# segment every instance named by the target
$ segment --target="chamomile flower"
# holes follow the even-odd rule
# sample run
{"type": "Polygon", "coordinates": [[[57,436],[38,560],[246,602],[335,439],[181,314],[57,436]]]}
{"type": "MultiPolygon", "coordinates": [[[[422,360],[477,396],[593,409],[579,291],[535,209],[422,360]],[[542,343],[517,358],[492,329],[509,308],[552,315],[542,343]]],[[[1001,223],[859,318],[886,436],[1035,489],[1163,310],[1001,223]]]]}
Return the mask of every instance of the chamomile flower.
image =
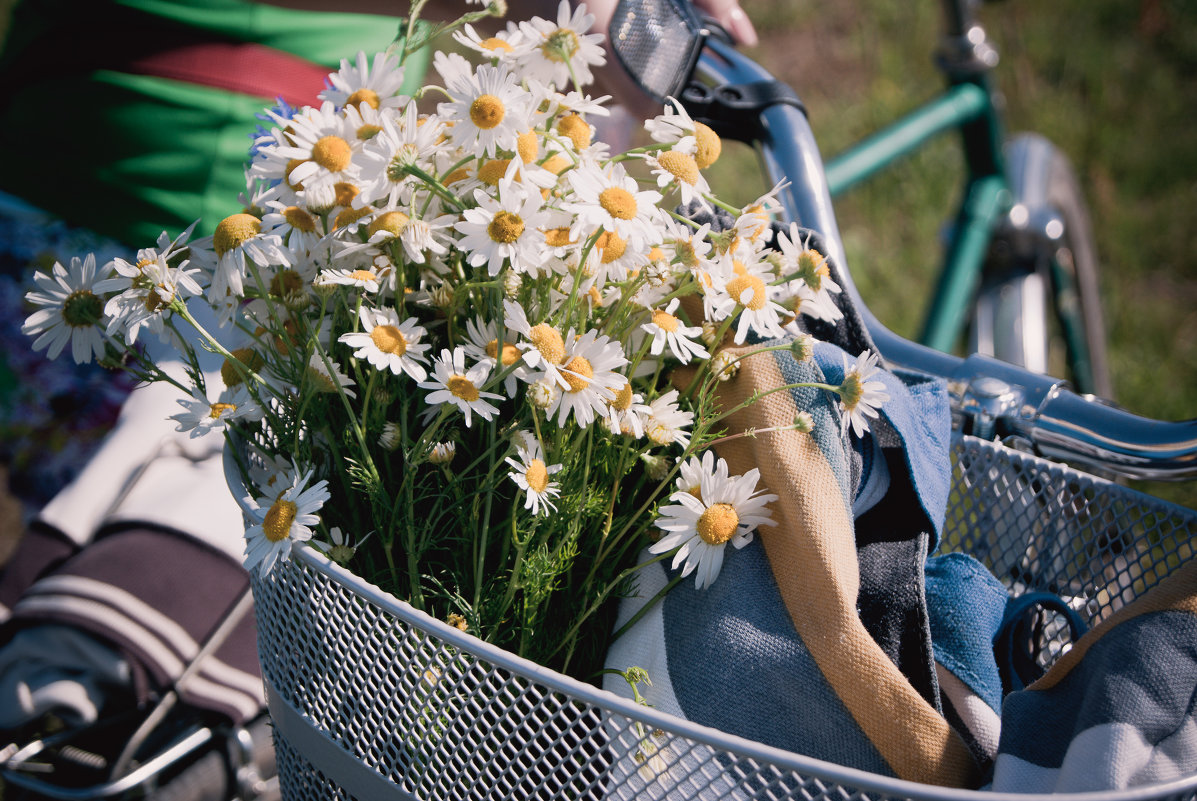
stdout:
{"type": "Polygon", "coordinates": [[[687,326],[674,314],[680,303],[679,298],[673,298],[665,309],[653,309],[649,323],[642,324],[640,328],[654,338],[649,352],[655,356],[662,354],[667,344],[672,353],[681,363],[686,364],[693,358],[698,359],[708,358],[706,347],[693,339],[702,335],[702,326],[687,326]]]}
{"type": "Polygon", "coordinates": [[[364,52],[359,51],[353,65],[346,59],[342,59],[339,70],[329,75],[327,79],[329,86],[318,95],[321,100],[330,102],[339,108],[347,106],[368,106],[375,109],[403,107],[409,99],[399,94],[404,81],[404,69],[397,57],[385,52],[376,53],[371,63],[364,52]]]}
{"type": "Polygon", "coordinates": [[[493,158],[499,150],[516,151],[518,134],[531,128],[531,98],[519,84],[515,74],[503,64],[493,66],[483,64],[471,75],[453,74],[445,76],[446,89],[455,100],[438,105],[438,115],[453,123],[448,131],[452,144],[469,152],[480,152],[493,158]]]}
{"type": "MultiPolygon", "coordinates": [[[[288,120],[286,141],[291,143],[260,150],[261,165],[258,172],[274,174],[279,162],[284,162],[285,179],[293,186],[302,186],[305,194],[311,193],[314,187],[321,186],[321,194],[331,198],[334,184],[338,182],[356,182],[358,168],[354,162],[354,155],[360,146],[355,133],[344,116],[337,113],[331,103],[325,102],[318,108],[306,108],[288,120]]],[[[326,201],[310,203],[317,206],[331,205],[326,201]]]]}
{"type": "Polygon", "coordinates": [[[655,444],[663,446],[673,444],[688,448],[690,437],[686,429],[693,424],[694,414],[681,409],[677,402],[679,395],[678,390],[674,389],[649,402],[649,411],[645,424],[645,435],[655,444]]]}
{"type": "Polygon", "coordinates": [[[721,570],[727,543],[740,550],[751,541],[756,528],[762,525],[776,525],[765,505],[776,500],[778,496],[756,491],[760,475],[755,467],[741,476],[729,476],[724,459],[719,459],[712,471],[710,462],[692,459],[688,469],[689,476],[699,478],[698,494],[689,489],[674,492],[670,497],[670,504],[661,508],[655,526],[668,533],[648,548],[651,553],[660,554],[677,549],[671,566],[675,569],[682,565],[682,577],[695,573],[696,588],[701,590],[711,585],[721,570]]]}
{"type": "Polygon", "coordinates": [[[223,431],[229,423],[235,420],[253,421],[262,419],[264,415],[263,410],[252,398],[246,385],[241,384],[233,388],[224,390],[216,402],[211,402],[202,390],[195,388],[191,397],[176,400],[185,410],[169,417],[177,423],[176,430],[180,432],[190,432],[189,437],[196,438],[214,431],[223,431]]]}
{"type": "Polygon", "coordinates": [[[217,303],[229,298],[240,300],[245,294],[244,282],[250,271],[249,263],[264,267],[270,265],[288,266],[291,261],[278,235],[262,232],[261,220],[252,214],[236,213],[225,218],[218,224],[212,237],[197,241],[191,248],[192,262],[208,271],[211,275],[207,298],[217,303]]]}
{"type": "Polygon", "coordinates": [[[262,216],[261,225],[262,233],[278,236],[285,245],[293,251],[306,253],[315,248],[326,232],[320,217],[300,205],[288,205],[276,200],[267,200],[266,204],[268,211],[262,216]]]}
{"type": "Polygon", "coordinates": [[[589,236],[599,229],[614,233],[638,247],[645,244],[654,244],[659,237],[656,228],[659,211],[656,205],[662,196],[654,190],[640,190],[636,179],[627,174],[621,163],[612,162],[604,166],[593,160],[587,160],[568,173],[568,181],[573,190],[572,200],[561,204],[565,210],[575,214],[575,221],[570,230],[576,235],[589,236]]]}
{"type": "Polygon", "coordinates": [[[546,465],[540,443],[533,438],[524,438],[524,445],[517,448],[518,460],[506,456],[505,461],[512,469],[507,476],[525,492],[524,508],[531,510],[533,515],[541,514],[542,508],[546,516],[552,511],[556,511],[556,507],[550,499],[560,496],[560,484],[549,479],[564,468],[562,464],[546,465]]]}
{"type": "Polygon", "coordinates": [[[505,180],[500,184],[497,196],[492,196],[480,190],[474,192],[479,207],[465,210],[463,220],[454,226],[463,235],[457,245],[468,254],[468,263],[476,267],[486,265],[490,277],[497,276],[507,261],[516,272],[526,273],[538,269],[545,256],[545,237],[540,229],[548,223],[549,215],[543,208],[543,198],[537,193],[527,191],[517,184],[505,180]]]}
{"type": "Polygon", "coordinates": [[[37,290],[28,293],[24,299],[31,304],[42,307],[27,318],[21,329],[23,334],[37,337],[32,346],[35,351],[46,349],[48,359],[56,359],[69,343],[75,364],[83,364],[103,357],[105,350],[105,338],[101,324],[104,316],[105,301],[96,291],[96,285],[108,277],[112,267],[108,264],[97,268],[94,254],[89,254],[83,259],[72,257],[69,268],[58,262],[54,263],[51,276],[39,271],[33,276],[37,290]]]}
{"type": "Polygon", "coordinates": [[[347,566],[357,550],[369,539],[371,532],[355,544],[351,544],[349,538],[345,536],[340,527],[333,526],[329,530],[329,543],[315,541],[311,544],[341,566],[347,566]]]}
{"type": "Polygon", "coordinates": [[[360,267],[356,269],[349,269],[345,268],[322,270],[317,279],[318,283],[324,285],[337,285],[354,287],[368,293],[378,293],[381,288],[381,278],[378,271],[369,267],[360,267]]]}
{"type": "Polygon", "coordinates": [[[580,427],[585,427],[607,413],[607,403],[615,398],[615,390],[623,387],[627,379],[618,372],[628,361],[619,340],[613,341],[591,329],[578,337],[574,337],[572,329],[566,338],[567,348],[560,369],[565,384],[554,404],[547,409],[546,415],[550,417],[556,412],[558,424],[562,426],[571,414],[580,427]]]}
{"type": "Polygon", "coordinates": [[[607,428],[614,434],[620,434],[638,439],[644,435],[644,425],[652,408],[643,402],[643,395],[635,392],[630,382],[624,377],[622,386],[614,389],[614,397],[608,400],[605,421],[607,428]]]}
{"type": "Polygon", "coordinates": [[[646,153],[644,159],[660,189],[675,188],[679,191],[682,204],[688,205],[696,201],[700,207],[706,209],[711,208],[704,196],[711,194],[711,189],[705,177],[701,173],[692,154],[676,148],[646,153]]]}
{"type": "Polygon", "coordinates": [[[724,256],[724,263],[733,262],[733,268],[722,287],[717,288],[713,305],[713,318],[721,320],[738,313],[739,317],[734,338],[735,344],[743,344],[750,330],[766,338],[784,336],[781,321],[788,312],[773,299],[773,292],[768,283],[773,277],[763,265],[738,263],[730,253],[724,256]]]}
{"type": "Polygon", "coordinates": [[[565,388],[569,385],[561,375],[560,368],[566,358],[566,347],[565,340],[560,331],[547,322],[542,322],[532,326],[523,307],[516,301],[504,300],[504,325],[507,330],[516,332],[526,339],[518,342],[517,346],[523,351],[525,362],[534,373],[528,380],[534,382],[544,378],[549,383],[565,388]]]}
{"type": "Polygon", "coordinates": [[[466,341],[463,345],[467,356],[477,362],[487,362],[495,369],[502,371],[510,370],[504,379],[504,390],[509,398],[516,397],[519,380],[528,380],[530,373],[523,363],[523,353],[515,343],[515,332],[505,330],[503,344],[499,343],[498,322],[480,318],[467,320],[466,327],[466,341]]]}
{"type": "Polygon", "coordinates": [[[359,312],[362,331],[343,334],[338,341],[356,349],[353,355],[357,358],[364,358],[372,365],[381,370],[389,370],[396,375],[405,373],[418,382],[425,380],[427,373],[421,363],[426,361],[423,353],[432,347],[419,341],[427,332],[413,317],[400,321],[398,313],[392,308],[373,309],[363,306],[359,312]]]}
{"type": "Polygon", "coordinates": [[[129,344],[136,342],[141,329],[146,326],[165,343],[173,342],[176,335],[164,325],[164,320],[171,315],[170,305],[177,296],[181,300],[201,294],[202,288],[198,280],[202,271],[189,267],[189,261],[183,260],[176,268],[167,263],[178,251],[192,229],[188,228],[186,232],[173,241],[167,240],[165,232],[159,240],[159,248],[139,249],[135,263],[121,258],[114,259],[112,267],[116,275],[96,284],[97,291],[119,293],[109,298],[105,306],[105,315],[110,318],[107,329],[109,335],[121,332],[129,344]]]}
{"type": "Polygon", "coordinates": [[[473,26],[467,23],[460,29],[453,33],[454,40],[460,44],[490,59],[494,59],[500,62],[507,61],[513,58],[522,44],[522,35],[517,25],[509,21],[505,30],[496,32],[494,36],[483,38],[473,26]]]}
{"type": "Polygon", "coordinates": [[[488,402],[489,399],[502,400],[502,396],[481,390],[491,369],[487,363],[475,364],[467,370],[465,366],[465,353],[463,348],[457,347],[451,352],[446,349],[433,361],[433,379],[417,384],[420,388],[431,390],[425,401],[433,407],[443,404],[453,404],[464,414],[466,428],[471,426],[473,414],[477,414],[488,421],[500,410],[488,402]]]}
{"type": "Polygon", "coordinates": [[[441,141],[444,128],[440,120],[430,117],[420,121],[415,103],[409,103],[402,116],[385,116],[381,118],[382,128],[363,145],[358,161],[360,165],[359,192],[352,201],[355,208],[364,208],[378,200],[385,208],[397,208],[408,203],[410,194],[418,183],[408,169],[414,167],[435,171],[434,165],[437,157],[446,147],[441,141]]]}
{"type": "Polygon", "coordinates": [[[349,388],[355,385],[354,381],[342,372],[339,365],[329,358],[327,366],[324,358],[318,353],[313,353],[310,358],[305,373],[305,381],[319,393],[330,393],[339,391],[351,398],[357,397],[355,391],[349,388]]]}
{"type": "Polygon", "coordinates": [[[867,380],[881,371],[876,354],[870,351],[863,351],[850,365],[847,354],[842,354],[844,370],[844,377],[839,388],[840,403],[843,411],[842,422],[844,433],[850,427],[857,437],[861,437],[869,428],[869,419],[879,417],[878,408],[890,398],[883,382],[867,380]]]}
{"type": "Polygon", "coordinates": [[[693,154],[699,169],[705,169],[715,162],[721,154],[722,143],[718,135],[710,128],[704,124],[693,120],[677,100],[670,97],[663,114],[645,122],[645,127],[654,141],[665,143],[676,143],[693,154]],[[692,144],[685,139],[692,139],[692,144]]]}
{"type": "Polygon", "coordinates": [[[602,66],[607,62],[602,48],[603,34],[587,34],[596,18],[587,12],[585,4],[581,2],[572,12],[568,0],[561,0],[556,22],[537,17],[518,23],[525,44],[515,56],[522,73],[539,81],[564,89],[573,79],[579,87],[593,82],[592,66],[602,66]]]}
{"type": "Polygon", "coordinates": [[[258,566],[261,576],[266,576],[280,559],[286,562],[290,557],[293,543],[310,540],[313,535],[312,527],[321,521],[316,513],[331,496],[325,480],[318,481],[310,487],[306,486],[314,474],[314,468],[301,475],[297,465],[293,465],[287,481],[289,486],[272,499],[268,497],[259,499],[246,498],[247,514],[252,523],[247,529],[244,565],[248,570],[258,566]]]}

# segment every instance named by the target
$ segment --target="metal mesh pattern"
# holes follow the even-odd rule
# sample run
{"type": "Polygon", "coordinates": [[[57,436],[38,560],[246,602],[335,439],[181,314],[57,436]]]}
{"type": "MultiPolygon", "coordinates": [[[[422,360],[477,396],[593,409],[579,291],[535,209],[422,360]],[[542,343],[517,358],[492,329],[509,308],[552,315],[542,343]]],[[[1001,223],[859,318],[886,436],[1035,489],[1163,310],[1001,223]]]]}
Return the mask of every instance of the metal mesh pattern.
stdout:
{"type": "MultiPolygon", "coordinates": [[[[306,549],[263,579],[254,574],[260,652],[276,725],[275,737],[286,799],[381,799],[377,785],[356,783],[360,773],[376,783],[389,778],[388,797],[428,799],[828,799],[947,798],[943,791],[837,767],[734,738],[627,702],[528,663],[417,613],[306,549]]],[[[959,438],[954,451],[955,478],[943,548],[972,552],[1015,589],[1047,588],[1060,593],[1089,620],[1098,619],[1156,583],[1191,554],[1197,519],[1194,513],[1068,469],[983,442],[959,438]]],[[[1063,642],[1045,625],[1045,662],[1053,658],[1063,642]]],[[[1189,786],[1164,797],[1197,797],[1196,776],[1189,786]]]]}

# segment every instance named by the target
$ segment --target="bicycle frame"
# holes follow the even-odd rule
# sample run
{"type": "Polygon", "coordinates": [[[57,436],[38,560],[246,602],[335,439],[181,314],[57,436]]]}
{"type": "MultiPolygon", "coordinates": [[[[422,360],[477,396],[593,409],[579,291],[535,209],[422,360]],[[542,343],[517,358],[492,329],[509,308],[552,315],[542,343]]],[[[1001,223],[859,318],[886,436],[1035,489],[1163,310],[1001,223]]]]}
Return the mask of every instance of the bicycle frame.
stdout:
{"type": "MultiPolygon", "coordinates": [[[[852,280],[821,156],[813,132],[803,111],[791,104],[775,103],[761,110],[756,139],[765,172],[771,182],[789,182],[778,198],[785,218],[821,233],[832,260],[840,266],[836,278],[859,311],[883,358],[892,366],[942,377],[947,380],[958,428],[985,438],[1000,437],[1014,440],[1046,458],[1083,465],[1098,472],[1135,478],[1173,480],[1197,477],[1197,420],[1173,423],[1152,420],[1075,394],[1065,382],[977,354],[962,358],[912,342],[893,333],[872,314],[852,280]]],[[[771,74],[726,43],[710,37],[697,69],[713,84],[738,86],[774,80],[771,74]]]]}
{"type": "MultiPolygon", "coordinates": [[[[1003,151],[1005,135],[989,73],[997,60],[966,0],[943,0],[948,27],[938,61],[949,83],[942,93],[851,148],[828,159],[825,168],[830,194],[834,197],[881,172],[896,161],[920,149],[944,133],[955,131],[961,134],[965,171],[961,200],[918,341],[937,350],[951,353],[961,340],[972,315],[973,300],[986,269],[988,255],[995,238],[1007,235],[1003,230],[1018,194],[1012,182],[1003,151]]],[[[1059,309],[1062,330],[1076,382],[1085,391],[1096,391],[1091,358],[1075,308],[1065,305],[1059,309]]],[[[1039,265],[1060,298],[1074,291],[1071,275],[1052,260],[1051,264],[1039,265]]],[[[1046,372],[1048,365],[1027,364],[1035,371],[1046,372]]],[[[1040,210],[1053,217],[1050,209],[1040,210]]]]}

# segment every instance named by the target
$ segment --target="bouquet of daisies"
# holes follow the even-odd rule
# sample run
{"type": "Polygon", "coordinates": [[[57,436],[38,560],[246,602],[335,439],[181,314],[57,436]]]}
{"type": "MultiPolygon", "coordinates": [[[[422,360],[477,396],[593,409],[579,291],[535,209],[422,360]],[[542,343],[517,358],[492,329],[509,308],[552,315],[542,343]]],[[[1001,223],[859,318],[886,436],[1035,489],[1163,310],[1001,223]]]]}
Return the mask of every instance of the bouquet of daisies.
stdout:
{"type": "MultiPolygon", "coordinates": [[[[492,7],[443,26],[461,47],[433,58],[440,82],[403,96],[405,52],[421,43],[414,12],[403,47],[341,64],[314,107],[267,110],[270,127],[251,148],[244,211],[220,221],[210,238],[164,237],[131,261],[82,259],[38,277],[26,330],[54,358],[69,346],[75,361],[117,360],[142,380],[175,382],[184,394],[174,421],[193,436],[229,434],[248,489],[245,565],[266,575],[305,540],[362,576],[442,620],[544,664],[584,674],[599,663],[610,631],[607,601],[627,590],[644,561],[667,560],[701,588],[716,580],[726,546],[742,547],[771,516],[756,471],[733,476],[711,448],[730,409],[716,408],[712,390],[735,373],[736,361],[721,346],[776,339],[799,312],[831,320],[838,315],[824,258],[806,247],[796,228],[772,234],[773,193],[740,210],[714,198],[703,172],[721,153],[717,135],[672,103],[646,125],[646,146],[616,155],[595,138],[591,121],[607,109],[583,90],[603,56],[589,14],[563,2],[557,20],[531,19],[485,39],[471,26],[492,7]],[[152,335],[174,346],[187,369],[171,373],[147,357],[141,343],[152,335]],[[671,210],[679,206],[731,214],[731,226],[717,232],[671,210]],[[205,349],[224,357],[218,377],[199,368],[205,349]]],[[[863,422],[880,399],[866,379],[873,363],[855,365],[837,392],[854,422],[863,422]]],[[[810,338],[799,338],[777,346],[809,354],[810,338]]]]}

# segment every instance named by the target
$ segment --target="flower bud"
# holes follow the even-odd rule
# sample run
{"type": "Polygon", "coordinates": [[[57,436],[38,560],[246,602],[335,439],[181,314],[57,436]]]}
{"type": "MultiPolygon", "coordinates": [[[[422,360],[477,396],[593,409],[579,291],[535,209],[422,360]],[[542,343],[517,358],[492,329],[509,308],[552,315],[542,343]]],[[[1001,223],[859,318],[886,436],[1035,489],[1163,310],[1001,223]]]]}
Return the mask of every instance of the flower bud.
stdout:
{"type": "Polygon", "coordinates": [[[451,441],[435,443],[429,454],[429,461],[435,464],[446,465],[452,461],[455,455],[456,449],[455,443],[451,441]]]}

